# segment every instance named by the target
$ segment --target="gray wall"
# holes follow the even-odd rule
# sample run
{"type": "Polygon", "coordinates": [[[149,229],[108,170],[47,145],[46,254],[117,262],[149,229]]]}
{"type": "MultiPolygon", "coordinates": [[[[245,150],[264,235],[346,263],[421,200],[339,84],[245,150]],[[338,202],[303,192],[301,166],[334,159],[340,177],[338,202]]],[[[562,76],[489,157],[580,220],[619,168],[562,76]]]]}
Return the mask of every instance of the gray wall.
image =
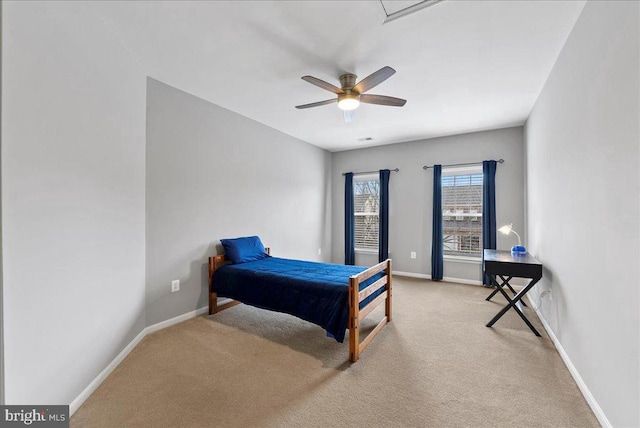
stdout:
{"type": "Polygon", "coordinates": [[[275,256],[322,261],[330,261],[330,153],[308,144],[247,118],[149,78],[147,96],[147,247],[147,325],[153,324],[207,305],[207,257],[222,251],[218,239],[258,234],[275,256]],[[172,279],[181,280],[181,292],[170,293],[172,279]],[[317,255],[320,247],[323,255],[317,255]]]}
{"type": "Polygon", "coordinates": [[[638,2],[590,2],[585,6],[526,124],[526,138],[528,198],[527,203],[529,250],[542,261],[545,267],[543,281],[531,292],[532,296],[586,385],[612,425],[623,427],[640,426],[639,406],[640,274],[639,207],[640,203],[639,148],[640,89],[639,26],[640,6],[638,2]],[[542,291],[552,292],[541,299],[542,291]]]}
{"type": "Polygon", "coordinates": [[[69,404],[144,327],[144,154],[145,76],[132,59],[86,4],[78,2],[4,2],[2,22],[3,39],[2,148],[2,226],[6,387],[6,401],[10,404],[46,403],[69,404]]]}
{"type": "MultiPolygon", "coordinates": [[[[386,168],[399,168],[400,172],[390,174],[390,209],[389,240],[390,256],[393,260],[395,270],[422,275],[431,274],[431,234],[433,171],[421,169],[423,165],[463,163],[503,158],[506,162],[498,165],[496,176],[497,225],[513,222],[516,231],[524,231],[524,214],[523,131],[522,127],[481,132],[333,153],[333,199],[332,230],[333,262],[344,263],[344,179],[341,174],[345,172],[371,171],[386,168]],[[417,251],[417,259],[410,259],[410,251],[417,251]]],[[[479,263],[445,261],[444,277],[479,281],[481,277],[479,263]]],[[[377,255],[356,254],[356,264],[369,265],[377,263],[377,255]]],[[[498,234],[498,249],[508,249],[515,243],[514,238],[498,234]]]]}

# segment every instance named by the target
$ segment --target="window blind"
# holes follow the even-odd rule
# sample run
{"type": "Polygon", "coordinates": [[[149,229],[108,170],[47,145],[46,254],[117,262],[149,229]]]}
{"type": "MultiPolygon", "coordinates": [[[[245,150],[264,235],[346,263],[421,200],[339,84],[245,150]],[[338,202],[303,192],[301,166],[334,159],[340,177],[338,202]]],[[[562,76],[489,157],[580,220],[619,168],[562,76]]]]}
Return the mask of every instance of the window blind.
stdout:
{"type": "Polygon", "coordinates": [[[380,187],[379,178],[376,176],[363,176],[354,178],[354,206],[355,228],[355,248],[360,249],[377,250],[379,239],[379,219],[380,187]]]}
{"type": "Polygon", "coordinates": [[[451,255],[480,257],[482,248],[482,207],[483,177],[482,173],[469,173],[454,175],[445,175],[443,171],[442,182],[442,199],[443,221],[444,255],[451,255]]]}

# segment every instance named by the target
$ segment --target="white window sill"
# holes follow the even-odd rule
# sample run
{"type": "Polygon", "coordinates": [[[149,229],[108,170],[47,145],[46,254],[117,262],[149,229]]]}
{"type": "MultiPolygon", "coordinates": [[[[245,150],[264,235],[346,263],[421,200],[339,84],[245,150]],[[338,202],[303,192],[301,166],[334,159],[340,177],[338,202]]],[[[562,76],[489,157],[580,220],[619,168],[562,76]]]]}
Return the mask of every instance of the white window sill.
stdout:
{"type": "Polygon", "coordinates": [[[354,251],[356,252],[354,253],[369,254],[378,254],[378,250],[368,249],[360,249],[356,248],[354,251]]]}
{"type": "Polygon", "coordinates": [[[443,257],[445,261],[451,261],[460,263],[481,264],[483,259],[475,257],[463,256],[444,255],[443,257]]]}
{"type": "MultiPolygon", "coordinates": [[[[356,252],[354,253],[365,254],[371,254],[378,255],[378,250],[376,249],[360,249],[356,248],[354,251],[356,252]]],[[[390,254],[392,253],[389,249],[388,253],[390,254]]]]}

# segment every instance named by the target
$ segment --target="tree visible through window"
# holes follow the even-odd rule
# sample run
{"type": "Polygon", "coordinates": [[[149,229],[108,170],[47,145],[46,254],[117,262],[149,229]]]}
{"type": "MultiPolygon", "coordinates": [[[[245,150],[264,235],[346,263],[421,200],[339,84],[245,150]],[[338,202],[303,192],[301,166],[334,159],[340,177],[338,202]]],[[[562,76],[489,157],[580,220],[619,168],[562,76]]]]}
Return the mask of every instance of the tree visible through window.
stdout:
{"type": "Polygon", "coordinates": [[[380,188],[379,177],[369,176],[367,177],[355,177],[353,182],[354,192],[355,241],[355,249],[378,250],[379,234],[379,218],[380,188]]]}
{"type": "Polygon", "coordinates": [[[483,175],[476,172],[457,175],[445,175],[447,171],[443,171],[442,182],[443,237],[445,255],[481,257],[482,247],[482,209],[483,175]]]}

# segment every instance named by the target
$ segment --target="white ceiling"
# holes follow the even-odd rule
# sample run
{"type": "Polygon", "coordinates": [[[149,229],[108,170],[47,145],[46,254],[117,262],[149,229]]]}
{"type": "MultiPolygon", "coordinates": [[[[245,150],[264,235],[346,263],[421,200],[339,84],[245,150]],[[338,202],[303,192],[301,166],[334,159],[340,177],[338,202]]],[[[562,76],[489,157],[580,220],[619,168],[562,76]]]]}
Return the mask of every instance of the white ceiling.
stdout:
{"type": "Polygon", "coordinates": [[[230,1],[192,2],[115,1],[91,2],[92,6],[122,43],[140,63],[149,76],[320,147],[334,151],[519,125],[524,123],[585,2],[579,1],[444,1],[383,25],[385,12],[377,1],[230,1]],[[401,108],[363,104],[357,109],[355,123],[344,123],[341,112],[335,104],[299,111],[293,106],[332,98],[332,94],[300,79],[303,75],[311,75],[339,86],[338,77],[345,72],[356,73],[359,80],[386,65],[396,68],[397,74],[369,92],[407,99],[407,104],[401,108]],[[362,137],[372,137],[373,141],[357,142],[362,137]]]}
{"type": "Polygon", "coordinates": [[[428,3],[428,0],[380,0],[380,1],[387,16],[388,16],[401,11],[409,8],[414,7],[419,4],[428,3]]]}

